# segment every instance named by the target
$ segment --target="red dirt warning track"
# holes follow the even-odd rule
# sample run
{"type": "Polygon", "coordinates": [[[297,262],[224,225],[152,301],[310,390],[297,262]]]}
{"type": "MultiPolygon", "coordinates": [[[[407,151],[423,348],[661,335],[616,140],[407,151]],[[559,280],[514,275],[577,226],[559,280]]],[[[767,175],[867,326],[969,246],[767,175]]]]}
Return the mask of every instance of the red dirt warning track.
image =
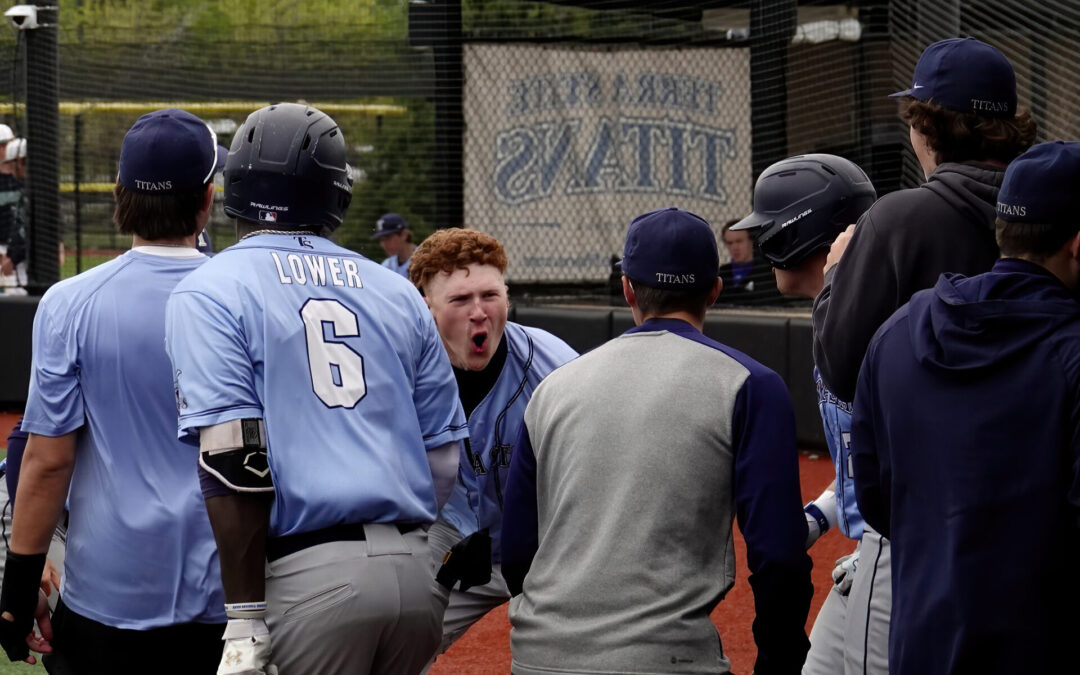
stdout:
{"type": "MultiPolygon", "coordinates": [[[[475,625],[447,653],[440,657],[431,671],[432,675],[504,675],[510,672],[509,625],[506,604],[490,613],[475,625]]],[[[736,584],[713,613],[711,618],[719,628],[725,650],[731,660],[733,672],[739,675],[750,673],[753,667],[756,651],[751,632],[751,623],[754,617],[753,596],[746,579],[745,544],[737,528],[735,534],[737,573],[736,584]]],[[[831,584],[831,571],[836,559],[854,550],[854,543],[833,530],[821,538],[811,549],[814,566],[812,575],[815,591],[807,624],[808,632],[831,584]]],[[[827,452],[817,453],[800,452],[799,464],[804,503],[814,498],[833,480],[833,468],[827,452]]],[[[0,413],[0,446],[6,445],[7,436],[18,415],[0,413]]]]}

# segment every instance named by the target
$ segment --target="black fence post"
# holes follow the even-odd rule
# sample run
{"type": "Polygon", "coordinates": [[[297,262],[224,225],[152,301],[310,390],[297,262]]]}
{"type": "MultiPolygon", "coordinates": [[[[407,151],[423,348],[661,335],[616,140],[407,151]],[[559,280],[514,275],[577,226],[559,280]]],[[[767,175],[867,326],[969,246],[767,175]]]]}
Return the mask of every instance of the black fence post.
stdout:
{"type": "Polygon", "coordinates": [[[787,97],[786,74],[788,48],[797,24],[797,0],[752,0],[750,11],[750,39],[751,119],[753,143],[752,164],[754,179],[771,164],[787,157],[787,97]]]}
{"type": "Polygon", "coordinates": [[[464,202],[463,147],[464,143],[463,86],[464,82],[463,63],[463,32],[461,0],[438,0],[435,4],[441,29],[438,36],[433,42],[433,52],[435,92],[435,149],[433,186],[435,190],[435,226],[439,228],[460,226],[464,224],[464,202]]]}
{"type": "Polygon", "coordinates": [[[58,28],[59,12],[57,6],[38,6],[37,7],[37,28],[26,30],[27,81],[26,97],[29,215],[27,238],[29,251],[28,262],[28,287],[31,293],[38,294],[60,279],[59,257],[60,227],[59,204],[59,105],[58,28]]]}

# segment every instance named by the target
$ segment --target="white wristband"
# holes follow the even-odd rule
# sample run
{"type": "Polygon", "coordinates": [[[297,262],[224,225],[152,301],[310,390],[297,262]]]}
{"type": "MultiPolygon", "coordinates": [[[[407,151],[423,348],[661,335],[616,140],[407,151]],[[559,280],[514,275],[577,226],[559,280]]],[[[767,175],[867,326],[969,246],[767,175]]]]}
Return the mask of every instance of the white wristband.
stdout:
{"type": "Polygon", "coordinates": [[[231,603],[225,603],[226,614],[229,618],[240,619],[257,619],[265,616],[267,606],[265,601],[257,601],[253,602],[231,603]]]}

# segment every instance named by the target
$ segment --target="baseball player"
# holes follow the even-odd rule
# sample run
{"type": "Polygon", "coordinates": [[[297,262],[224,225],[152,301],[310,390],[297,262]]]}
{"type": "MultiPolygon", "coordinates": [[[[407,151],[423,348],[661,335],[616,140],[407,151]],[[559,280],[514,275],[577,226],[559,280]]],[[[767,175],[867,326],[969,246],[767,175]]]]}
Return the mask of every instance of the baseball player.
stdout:
{"type": "Polygon", "coordinates": [[[373,236],[379,243],[388,257],[382,262],[383,266],[409,279],[410,258],[417,246],[412,241],[412,233],[403,217],[395,213],[385,213],[376,223],[373,236]]]}
{"type": "Polygon", "coordinates": [[[502,245],[490,235],[471,230],[452,228],[433,233],[413,253],[409,276],[425,297],[452,365],[469,426],[457,482],[453,494],[427,535],[436,567],[443,564],[438,591],[449,595],[440,654],[489,611],[511,597],[501,574],[499,550],[502,520],[502,491],[526,406],[536,386],[549,372],[578,355],[571,347],[546,331],[507,321],[509,303],[504,275],[508,260],[502,245]]]}
{"type": "Polygon", "coordinates": [[[836,239],[826,260],[825,286],[814,302],[814,360],[827,387],[842,400],[854,399],[856,379],[869,341],[881,324],[916,291],[933,286],[941,272],[972,274],[988,271],[999,255],[993,232],[995,201],[1008,163],[1033,143],[1037,127],[1029,112],[1018,112],[1014,68],[997,48],[972,38],[952,38],[927,46],[915,68],[912,88],[891,95],[899,99],[901,118],[910,125],[910,141],[928,182],[921,186],[884,195],[851,227],[836,239]]]}
{"type": "Polygon", "coordinates": [[[988,272],[973,276],[942,274],[933,288],[918,292],[880,328],[871,342],[859,377],[852,427],[856,493],[867,522],[893,540],[893,620],[890,649],[890,671],[897,675],[1077,673],[1076,637],[1080,624],[1076,609],[1080,599],[1080,432],[1080,218],[1080,142],[1037,144],[1010,164],[998,195],[996,235],[1003,256],[988,272]]]}
{"type": "MultiPolygon", "coordinates": [[[[26,232],[28,212],[24,189],[27,171],[27,141],[23,138],[11,138],[3,146],[3,152],[0,156],[0,286],[6,294],[26,295],[27,279],[27,255],[26,232]]],[[[0,138],[4,134],[0,128],[0,138]]]]}
{"type": "Polygon", "coordinates": [[[344,138],[335,121],[315,107],[279,103],[253,112],[235,135],[225,168],[225,212],[237,220],[238,243],[220,252],[175,289],[167,308],[167,344],[175,372],[181,434],[199,440],[199,471],[210,521],[218,541],[229,620],[218,673],[343,674],[418,673],[439,647],[444,601],[434,593],[426,531],[452,490],[467,428],[450,365],[431,315],[408,280],[324,238],[342,222],[352,194],[344,138]]]}
{"type": "MultiPolygon", "coordinates": [[[[815,367],[814,373],[827,442],[836,470],[835,486],[827,488],[818,498],[804,507],[809,529],[808,547],[834,524],[847,537],[860,542],[854,553],[839,560],[833,572],[835,583],[818,614],[810,638],[810,648],[803,670],[804,675],[888,674],[888,644],[891,589],[889,542],[864,524],[857,505],[850,466],[851,404],[838,399],[827,389],[815,367]]],[[[785,295],[814,298],[824,286],[823,267],[831,242],[874,203],[877,194],[868,176],[856,164],[835,155],[813,154],[784,159],[767,168],[759,177],[754,189],[754,211],[730,229],[750,232],[766,260],[773,266],[779,290],[785,295]]]]}
{"type": "Polygon", "coordinates": [[[502,549],[503,573],[514,597],[510,602],[512,669],[516,675],[564,673],[728,673],[730,667],[709,614],[735,580],[731,523],[736,516],[746,541],[756,608],[754,633],[759,652],[754,670],[760,675],[799,673],[808,645],[804,627],[812,593],[805,518],[801,510],[793,409],[782,379],[752,359],[701,334],[706,311],[721,290],[716,239],[708,223],[693,214],[674,208],[647,213],[632,221],[626,238],[622,286],[637,327],[552,372],[537,388],[530,401],[505,488],[502,549]]]}
{"type": "Polygon", "coordinates": [[[208,221],[213,202],[212,175],[221,168],[226,153],[204,121],[182,110],[166,108],[140,117],[124,137],[119,163],[114,218],[120,232],[132,235],[133,249],[118,258],[53,286],[42,298],[34,322],[32,376],[22,428],[30,434],[22,464],[0,606],[0,640],[9,658],[33,661],[26,648],[47,653],[46,665],[55,672],[210,673],[217,661],[225,618],[216,549],[187,446],[175,438],[175,400],[164,342],[166,300],[177,282],[208,260],[195,250],[195,237],[208,221]],[[70,512],[60,602],[49,623],[39,589],[45,555],[66,500],[70,512]],[[30,632],[36,616],[42,629],[40,639],[30,632]]]}

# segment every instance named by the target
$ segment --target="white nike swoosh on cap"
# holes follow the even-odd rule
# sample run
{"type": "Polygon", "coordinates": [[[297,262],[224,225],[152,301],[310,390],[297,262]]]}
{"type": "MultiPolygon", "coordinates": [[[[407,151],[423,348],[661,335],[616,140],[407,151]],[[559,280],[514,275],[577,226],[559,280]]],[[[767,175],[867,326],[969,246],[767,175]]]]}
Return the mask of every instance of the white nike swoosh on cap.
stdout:
{"type": "Polygon", "coordinates": [[[916,84],[912,86],[912,89],[915,89],[924,88],[923,85],[920,85],[916,84]]]}

